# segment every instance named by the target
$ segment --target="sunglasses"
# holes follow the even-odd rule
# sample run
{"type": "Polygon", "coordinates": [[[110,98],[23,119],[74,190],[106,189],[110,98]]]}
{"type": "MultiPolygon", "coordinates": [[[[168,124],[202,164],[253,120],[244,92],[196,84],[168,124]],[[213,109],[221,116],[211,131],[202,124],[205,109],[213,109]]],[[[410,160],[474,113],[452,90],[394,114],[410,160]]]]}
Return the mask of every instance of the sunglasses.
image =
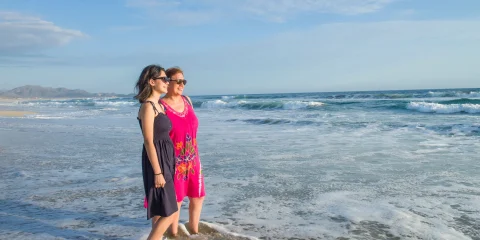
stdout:
{"type": "Polygon", "coordinates": [[[175,80],[170,80],[170,82],[174,82],[178,84],[182,84],[182,82],[184,86],[185,85],[187,84],[187,80],[185,79],[179,79],[175,80]]]}
{"type": "Polygon", "coordinates": [[[156,77],[151,79],[155,80],[159,80],[159,79],[163,81],[165,83],[169,83],[171,80],[167,77],[156,77]]]}

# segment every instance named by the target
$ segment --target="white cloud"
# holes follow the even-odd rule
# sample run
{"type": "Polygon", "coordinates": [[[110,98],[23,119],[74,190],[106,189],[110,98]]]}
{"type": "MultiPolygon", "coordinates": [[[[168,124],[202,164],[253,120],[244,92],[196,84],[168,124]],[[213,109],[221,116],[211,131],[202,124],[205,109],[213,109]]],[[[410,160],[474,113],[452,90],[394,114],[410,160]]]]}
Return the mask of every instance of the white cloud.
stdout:
{"type": "Polygon", "coordinates": [[[46,21],[40,18],[21,14],[16,12],[0,12],[0,52],[23,53],[55,47],[61,46],[67,44],[77,38],[87,37],[81,31],[62,28],[49,21],[46,21]]]}
{"type": "Polygon", "coordinates": [[[215,20],[234,17],[238,18],[247,17],[253,17],[275,22],[282,22],[295,17],[303,13],[329,13],[347,15],[367,14],[378,11],[396,0],[237,0],[233,1],[221,0],[178,0],[174,1],[162,0],[127,0],[126,5],[128,7],[143,8],[151,12],[151,15],[171,23],[190,24],[199,24],[215,20]]]}
{"type": "MultiPolygon", "coordinates": [[[[193,48],[195,41],[177,45],[172,52],[168,48],[148,49],[127,52],[123,51],[107,57],[99,53],[95,56],[83,56],[77,59],[69,57],[67,61],[71,68],[45,66],[43,73],[36,69],[36,79],[59,79],[68,72],[75,71],[75,83],[81,82],[88,87],[99,86],[97,76],[108,76],[116,81],[124,81],[124,84],[114,84],[117,92],[131,92],[131,81],[145,65],[153,63],[158,63],[166,67],[177,65],[183,68],[189,81],[188,94],[216,94],[316,91],[370,90],[393,89],[478,87],[480,70],[477,66],[480,61],[480,32],[475,30],[480,28],[480,20],[469,20],[453,21],[398,21],[322,24],[309,30],[299,30],[281,34],[258,41],[245,42],[241,44],[206,49],[201,47],[193,48]]],[[[33,81],[21,74],[24,69],[16,68],[3,68],[2,74],[18,84],[33,81]]]]}

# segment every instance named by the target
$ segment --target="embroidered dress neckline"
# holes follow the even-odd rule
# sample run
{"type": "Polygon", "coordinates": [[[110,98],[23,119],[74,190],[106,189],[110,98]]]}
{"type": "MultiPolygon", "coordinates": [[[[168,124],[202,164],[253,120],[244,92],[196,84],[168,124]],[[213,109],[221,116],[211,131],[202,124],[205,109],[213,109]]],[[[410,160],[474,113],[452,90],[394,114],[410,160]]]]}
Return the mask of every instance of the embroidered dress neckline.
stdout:
{"type": "Polygon", "coordinates": [[[167,103],[162,99],[161,98],[161,102],[163,103],[163,105],[167,107],[171,112],[180,117],[185,117],[187,115],[188,111],[188,107],[187,103],[186,103],[184,98],[182,97],[183,102],[184,104],[184,108],[183,112],[179,112],[174,109],[167,103]]]}

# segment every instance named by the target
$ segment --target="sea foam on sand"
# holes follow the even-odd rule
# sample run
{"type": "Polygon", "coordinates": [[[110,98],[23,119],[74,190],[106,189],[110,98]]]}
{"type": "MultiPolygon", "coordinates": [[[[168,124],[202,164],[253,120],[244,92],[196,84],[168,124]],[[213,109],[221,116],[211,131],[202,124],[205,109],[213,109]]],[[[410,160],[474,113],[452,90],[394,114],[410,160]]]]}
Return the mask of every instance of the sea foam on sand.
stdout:
{"type": "MultiPolygon", "coordinates": [[[[199,225],[199,234],[190,234],[185,225],[185,224],[179,223],[178,236],[175,238],[171,237],[167,234],[164,235],[167,236],[167,239],[184,239],[215,240],[257,240],[258,238],[235,233],[231,232],[220,226],[214,224],[201,221],[199,225]]],[[[150,229],[139,239],[144,240],[148,238],[149,233],[150,229]]]]}

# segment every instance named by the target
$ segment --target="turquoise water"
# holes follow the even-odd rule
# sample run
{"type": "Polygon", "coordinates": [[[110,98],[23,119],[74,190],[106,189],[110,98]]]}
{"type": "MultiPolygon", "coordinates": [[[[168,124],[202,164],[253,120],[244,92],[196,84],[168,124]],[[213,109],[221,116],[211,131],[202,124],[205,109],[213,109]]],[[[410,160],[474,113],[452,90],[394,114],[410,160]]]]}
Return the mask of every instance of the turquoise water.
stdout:
{"type": "MultiPolygon", "coordinates": [[[[480,89],[448,89],[441,90],[244,95],[192,96],[200,124],[198,140],[205,177],[207,194],[202,220],[228,232],[264,239],[480,239],[480,156],[480,89]]],[[[35,101],[22,101],[1,104],[0,108],[29,110],[38,113],[24,118],[0,118],[0,217],[0,237],[7,239],[139,239],[145,236],[150,226],[143,208],[143,188],[140,165],[142,138],[135,118],[139,105],[130,98],[94,99],[35,101]]],[[[183,222],[187,220],[185,208],[180,216],[183,222]]]]}

